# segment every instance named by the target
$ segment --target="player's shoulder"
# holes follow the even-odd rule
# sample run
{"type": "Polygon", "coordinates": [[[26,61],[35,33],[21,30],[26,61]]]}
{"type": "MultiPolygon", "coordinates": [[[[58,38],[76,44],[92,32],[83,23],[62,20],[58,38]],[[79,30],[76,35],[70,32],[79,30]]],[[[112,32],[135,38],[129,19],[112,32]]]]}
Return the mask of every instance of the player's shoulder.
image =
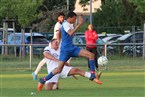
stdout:
{"type": "Polygon", "coordinates": [[[44,49],[44,51],[50,51],[51,49],[51,47],[50,46],[46,46],[44,49]]]}
{"type": "Polygon", "coordinates": [[[56,27],[62,26],[62,24],[58,22],[55,24],[55,28],[56,27]]]}
{"type": "Polygon", "coordinates": [[[68,26],[69,24],[66,20],[61,24],[64,26],[68,26]]]}

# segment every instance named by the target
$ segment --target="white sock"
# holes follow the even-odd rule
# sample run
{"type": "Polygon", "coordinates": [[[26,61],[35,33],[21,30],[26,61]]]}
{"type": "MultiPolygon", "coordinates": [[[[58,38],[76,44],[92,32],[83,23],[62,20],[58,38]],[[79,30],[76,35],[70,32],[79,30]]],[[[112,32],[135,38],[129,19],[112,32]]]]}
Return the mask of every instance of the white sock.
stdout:
{"type": "Polygon", "coordinates": [[[86,78],[90,78],[91,77],[91,73],[87,72],[85,72],[85,76],[86,78]]]}

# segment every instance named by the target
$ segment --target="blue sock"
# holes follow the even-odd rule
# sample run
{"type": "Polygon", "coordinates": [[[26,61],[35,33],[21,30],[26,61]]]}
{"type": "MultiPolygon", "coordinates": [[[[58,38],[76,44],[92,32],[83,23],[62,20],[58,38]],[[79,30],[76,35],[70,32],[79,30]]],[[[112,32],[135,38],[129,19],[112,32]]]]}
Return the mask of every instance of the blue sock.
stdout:
{"type": "Polygon", "coordinates": [[[42,83],[44,83],[48,80],[52,78],[54,75],[52,72],[45,77],[43,79],[42,83]]]}
{"type": "Polygon", "coordinates": [[[95,61],[93,60],[89,60],[89,62],[91,73],[91,78],[95,78],[96,77],[95,74],[95,61]]]}
{"type": "Polygon", "coordinates": [[[95,61],[93,60],[89,60],[90,69],[91,71],[95,71],[95,61]]]}

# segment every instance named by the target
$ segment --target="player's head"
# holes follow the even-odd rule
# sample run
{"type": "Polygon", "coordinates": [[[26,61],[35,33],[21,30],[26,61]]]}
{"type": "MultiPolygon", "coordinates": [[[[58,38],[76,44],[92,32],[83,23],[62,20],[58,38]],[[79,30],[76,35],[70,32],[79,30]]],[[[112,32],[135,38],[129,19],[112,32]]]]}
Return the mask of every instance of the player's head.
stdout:
{"type": "Polygon", "coordinates": [[[49,42],[51,43],[51,48],[55,49],[56,51],[59,47],[59,44],[57,40],[58,39],[53,39],[49,42]]]}
{"type": "Polygon", "coordinates": [[[89,30],[93,30],[93,25],[91,24],[89,24],[88,27],[89,30]]]}
{"type": "Polygon", "coordinates": [[[62,23],[64,21],[65,15],[64,13],[60,12],[59,14],[58,12],[58,17],[57,18],[58,22],[62,23]]]}
{"type": "Polygon", "coordinates": [[[77,16],[75,12],[69,12],[67,16],[67,18],[68,22],[72,24],[76,22],[76,20],[77,16]]]}

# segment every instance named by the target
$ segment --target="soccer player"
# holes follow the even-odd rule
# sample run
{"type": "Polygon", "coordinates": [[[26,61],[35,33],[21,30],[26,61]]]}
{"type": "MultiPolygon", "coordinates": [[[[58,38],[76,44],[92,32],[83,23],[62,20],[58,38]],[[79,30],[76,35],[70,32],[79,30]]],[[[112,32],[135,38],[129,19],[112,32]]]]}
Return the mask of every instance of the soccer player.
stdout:
{"type": "MultiPolygon", "coordinates": [[[[88,72],[86,72],[77,68],[76,68],[69,66],[64,66],[62,72],[59,74],[57,74],[51,78],[51,79],[46,82],[46,88],[44,89],[49,90],[58,89],[58,83],[59,77],[65,78],[72,75],[77,75],[77,74],[87,78],[90,78],[91,74],[88,72]],[[56,87],[53,87],[54,86],[56,87]]],[[[58,67],[58,62],[56,61],[60,61],[58,59],[60,55],[59,45],[57,39],[52,39],[51,42],[51,46],[49,46],[45,47],[44,52],[45,53],[43,53],[47,64],[47,68],[48,74],[54,69],[57,67],[58,67]]],[[[64,65],[68,65],[70,64],[66,64],[64,65]]]]}
{"type": "Polygon", "coordinates": [[[74,23],[75,23],[77,17],[76,13],[72,12],[69,12],[67,16],[67,20],[62,25],[61,31],[62,35],[62,39],[60,56],[58,63],[59,63],[58,67],[56,68],[45,77],[44,78],[40,78],[39,83],[40,81],[40,83],[37,88],[40,92],[41,91],[45,82],[50,79],[55,75],[61,73],[62,70],[65,64],[70,57],[76,57],[80,56],[84,57],[89,58],[90,70],[91,75],[90,80],[94,81],[98,84],[102,84],[102,83],[95,74],[95,69],[94,54],[84,49],[82,49],[78,47],[74,46],[73,41],[73,39],[74,35],[81,25],[83,24],[84,20],[82,16],[79,17],[79,23],[75,28],[71,25],[74,23]]]}
{"type": "MultiPolygon", "coordinates": [[[[57,22],[54,27],[54,34],[53,38],[57,39],[60,45],[61,39],[61,31],[60,33],[62,25],[62,24],[64,20],[65,16],[65,14],[61,12],[59,14],[58,12],[57,22]]],[[[43,58],[39,63],[35,71],[33,72],[32,73],[33,79],[36,80],[37,80],[37,75],[41,68],[46,62],[47,61],[43,58]]]]}

